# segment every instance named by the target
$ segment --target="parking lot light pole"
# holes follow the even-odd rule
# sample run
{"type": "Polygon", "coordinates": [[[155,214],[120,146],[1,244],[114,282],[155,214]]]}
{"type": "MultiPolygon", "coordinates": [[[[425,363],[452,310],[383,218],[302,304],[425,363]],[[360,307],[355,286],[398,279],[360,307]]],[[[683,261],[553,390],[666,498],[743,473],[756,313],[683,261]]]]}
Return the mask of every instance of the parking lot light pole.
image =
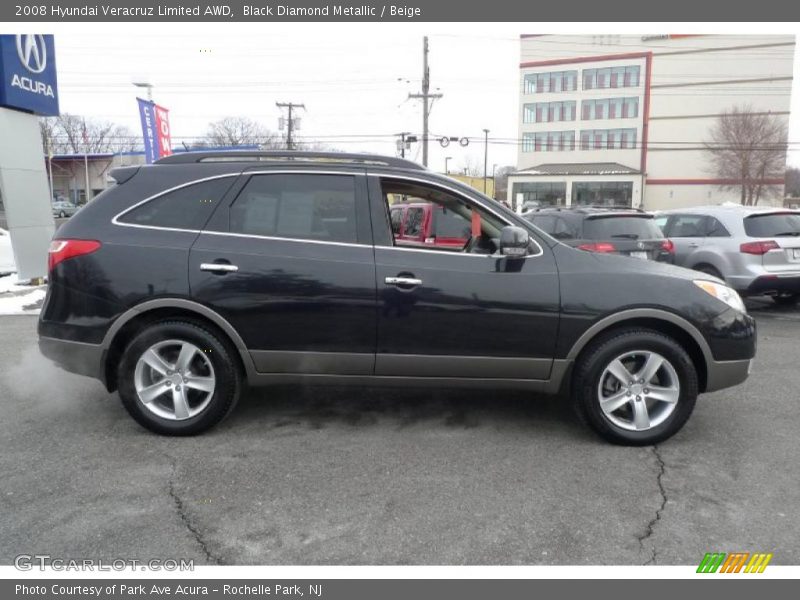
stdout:
{"type": "Polygon", "coordinates": [[[448,166],[449,161],[453,158],[451,156],[446,156],[445,159],[445,174],[449,174],[449,164],[448,166]]]}
{"type": "Polygon", "coordinates": [[[485,195],[487,191],[488,163],[488,137],[489,129],[484,128],[483,131],[485,135],[485,141],[484,164],[484,171],[483,176],[484,182],[483,191],[485,195]]]}
{"type": "Polygon", "coordinates": [[[133,85],[139,88],[146,88],[147,92],[147,100],[152,103],[153,100],[153,92],[152,94],[153,86],[151,82],[145,81],[133,81],[133,85]]]}

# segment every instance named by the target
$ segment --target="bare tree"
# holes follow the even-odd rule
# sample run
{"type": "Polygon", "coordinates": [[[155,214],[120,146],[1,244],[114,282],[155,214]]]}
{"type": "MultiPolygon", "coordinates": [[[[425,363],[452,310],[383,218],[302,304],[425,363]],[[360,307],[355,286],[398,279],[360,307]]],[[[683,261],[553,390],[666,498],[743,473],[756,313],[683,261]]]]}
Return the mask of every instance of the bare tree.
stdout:
{"type": "Polygon", "coordinates": [[[127,127],[109,122],[66,113],[60,116],[40,119],[40,129],[44,151],[55,154],[78,153],[110,153],[134,150],[138,146],[140,138],[136,136],[127,127]]]}
{"type": "Polygon", "coordinates": [[[709,131],[708,141],[704,144],[714,176],[725,181],[719,188],[739,190],[742,205],[755,205],[763,198],[779,195],[781,187],[775,180],[783,180],[786,164],[788,130],[785,120],[774,114],[754,111],[751,105],[736,106],[720,115],[709,131]]]}
{"type": "Polygon", "coordinates": [[[791,167],[786,170],[785,187],[785,192],[786,196],[796,198],[800,197],[800,168],[791,167]]]}
{"type": "Polygon", "coordinates": [[[209,124],[207,138],[211,144],[221,146],[259,145],[266,149],[280,148],[282,145],[280,137],[255,120],[245,117],[228,116],[209,124]]]}

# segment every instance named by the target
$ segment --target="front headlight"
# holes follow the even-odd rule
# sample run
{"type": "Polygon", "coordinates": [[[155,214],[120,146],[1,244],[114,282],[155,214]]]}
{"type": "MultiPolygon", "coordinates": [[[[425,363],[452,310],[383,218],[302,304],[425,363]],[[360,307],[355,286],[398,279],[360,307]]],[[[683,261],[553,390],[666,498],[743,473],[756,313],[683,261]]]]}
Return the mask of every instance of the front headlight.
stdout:
{"type": "Polygon", "coordinates": [[[707,280],[694,280],[694,284],[706,292],[734,309],[744,313],[746,309],[743,301],[737,292],[731,288],[725,285],[707,280]]]}

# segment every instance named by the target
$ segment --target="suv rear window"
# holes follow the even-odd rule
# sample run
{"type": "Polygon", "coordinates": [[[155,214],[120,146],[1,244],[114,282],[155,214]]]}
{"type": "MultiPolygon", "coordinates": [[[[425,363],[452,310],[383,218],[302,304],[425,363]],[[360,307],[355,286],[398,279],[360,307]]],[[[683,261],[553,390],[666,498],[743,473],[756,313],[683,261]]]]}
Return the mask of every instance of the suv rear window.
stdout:
{"type": "Polygon", "coordinates": [[[201,230],[208,220],[217,202],[224,194],[234,181],[234,177],[222,177],[188,185],[162,195],[137,207],[122,215],[118,220],[123,223],[149,226],[191,230],[201,230]]]}
{"type": "Polygon", "coordinates": [[[751,237],[770,237],[793,236],[800,236],[800,215],[796,213],[768,213],[768,214],[748,216],[744,220],[744,226],[746,234],[751,237]]]}
{"type": "Polygon", "coordinates": [[[277,174],[252,176],[230,208],[230,232],[287,238],[342,242],[356,242],[355,177],[344,175],[277,174]]]}
{"type": "Polygon", "coordinates": [[[658,239],[663,238],[663,234],[652,217],[641,215],[621,215],[615,216],[587,218],[584,223],[584,229],[583,238],[593,240],[608,240],[618,238],[641,239],[658,239]]]}

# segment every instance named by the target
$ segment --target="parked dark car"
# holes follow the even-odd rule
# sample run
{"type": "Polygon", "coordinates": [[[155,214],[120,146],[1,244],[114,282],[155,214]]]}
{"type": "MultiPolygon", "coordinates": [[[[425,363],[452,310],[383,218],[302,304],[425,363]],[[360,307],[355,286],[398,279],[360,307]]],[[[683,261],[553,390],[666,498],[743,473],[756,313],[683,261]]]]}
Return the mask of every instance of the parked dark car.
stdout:
{"type": "Polygon", "coordinates": [[[638,209],[576,206],[563,208],[557,207],[539,209],[525,214],[525,218],[544,231],[564,243],[582,250],[623,255],[635,258],[653,260],[672,263],[674,259],[674,246],[670,240],[666,239],[651,214],[638,209]]]}
{"type": "Polygon", "coordinates": [[[202,153],[179,154],[149,165],[112,170],[115,183],[60,228],[49,253],[49,287],[38,325],[41,352],[68,370],[100,379],[110,392],[117,389],[126,409],[141,425],[161,434],[184,435],[199,433],[219,422],[231,411],[246,386],[277,384],[428,386],[516,389],[570,397],[582,419],[609,441],[631,445],[654,444],[677,432],[690,416],[698,394],[736,385],[746,379],[755,350],[755,325],[735,292],[711,276],[661,264],[571,248],[473,189],[400,158],[330,153],[202,153]],[[471,233],[463,248],[402,247],[392,234],[388,198],[399,196],[423,198],[459,216],[471,233]]]}

